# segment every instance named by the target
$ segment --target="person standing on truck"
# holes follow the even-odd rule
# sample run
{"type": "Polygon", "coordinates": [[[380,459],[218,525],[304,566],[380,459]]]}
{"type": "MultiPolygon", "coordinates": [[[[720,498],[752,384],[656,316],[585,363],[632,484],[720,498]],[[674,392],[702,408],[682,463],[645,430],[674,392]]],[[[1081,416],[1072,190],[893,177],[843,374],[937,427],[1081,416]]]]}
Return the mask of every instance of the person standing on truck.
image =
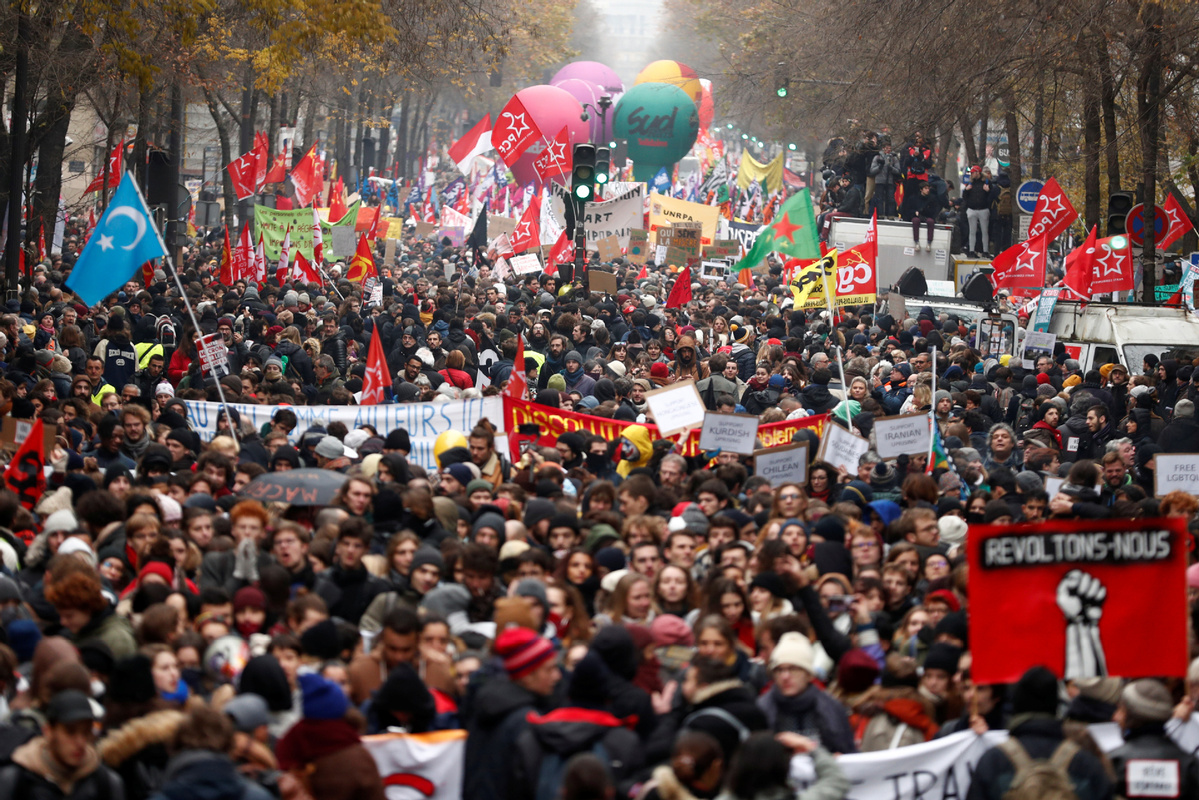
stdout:
{"type": "Polygon", "coordinates": [[[894,153],[891,143],[887,142],[882,146],[882,151],[874,156],[869,172],[871,179],[875,182],[874,191],[868,202],[868,212],[877,213],[879,218],[894,218],[897,214],[895,195],[896,186],[901,174],[898,155],[894,153]]]}
{"type": "Polygon", "coordinates": [[[989,237],[991,194],[991,183],[983,178],[981,167],[976,165],[971,168],[969,178],[963,183],[962,194],[967,216],[967,233],[965,247],[967,257],[975,257],[978,253],[985,257],[989,255],[989,237]],[[976,228],[981,239],[981,248],[976,248],[976,228]]]}
{"type": "Polygon", "coordinates": [[[928,184],[928,171],[933,165],[933,153],[931,148],[926,144],[922,133],[917,131],[903,149],[901,153],[900,167],[903,179],[904,195],[901,217],[911,219],[916,211],[922,204],[920,197],[920,186],[928,184]]]}

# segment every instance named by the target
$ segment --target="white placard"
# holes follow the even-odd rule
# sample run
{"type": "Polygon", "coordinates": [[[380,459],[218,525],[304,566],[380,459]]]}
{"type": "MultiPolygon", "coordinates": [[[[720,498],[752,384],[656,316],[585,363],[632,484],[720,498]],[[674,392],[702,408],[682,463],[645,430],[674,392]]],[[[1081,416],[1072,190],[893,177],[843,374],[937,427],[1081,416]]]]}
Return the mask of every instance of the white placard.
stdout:
{"type": "Polygon", "coordinates": [[[773,489],[787,483],[793,483],[802,486],[806,484],[809,458],[807,441],[789,445],[754,451],[754,475],[766,478],[773,489]]]}
{"type": "Polygon", "coordinates": [[[667,254],[668,246],[660,245],[655,245],[655,251],[654,264],[662,264],[665,262],[667,254]]]}
{"type": "Polygon", "coordinates": [[[728,262],[724,261],[709,260],[701,262],[700,279],[704,281],[713,281],[728,280],[730,273],[730,266],[728,262]]]}
{"type": "Polygon", "coordinates": [[[383,285],[377,285],[372,288],[368,301],[368,306],[373,307],[378,306],[382,306],[383,302],[383,285]]]}
{"type": "Polygon", "coordinates": [[[520,255],[514,256],[510,259],[511,266],[515,274],[519,275],[540,272],[542,269],[538,256],[534,253],[528,253],[520,255]]]}
{"type": "Polygon", "coordinates": [[[1177,798],[1181,796],[1181,781],[1179,761],[1170,759],[1129,759],[1125,764],[1127,792],[1127,797],[1147,798],[1151,797],[1170,798],[1177,798]]]}
{"type": "Polygon", "coordinates": [[[1181,491],[1194,495],[1199,495],[1199,453],[1159,453],[1154,458],[1155,495],[1160,498],[1173,491],[1181,491]]]}
{"type": "Polygon", "coordinates": [[[719,450],[744,455],[753,455],[759,420],[755,415],[725,414],[710,412],[705,415],[698,448],[705,451],[719,450]]]}
{"type": "Polygon", "coordinates": [[[839,469],[844,468],[848,474],[856,479],[860,457],[870,450],[869,440],[835,423],[830,420],[825,426],[817,458],[839,469]]]}
{"type": "Polygon", "coordinates": [[[1038,358],[1045,356],[1052,358],[1056,342],[1056,334],[1032,330],[1025,332],[1023,342],[1022,362],[1025,369],[1033,369],[1038,358]]]}
{"type": "Polygon", "coordinates": [[[228,348],[220,332],[199,337],[197,341],[197,349],[203,371],[207,373],[222,372],[228,375],[228,348]]]}
{"type": "Polygon", "coordinates": [[[1052,499],[1061,489],[1065,482],[1064,478],[1047,477],[1045,480],[1045,490],[1048,496],[1052,499]]]}
{"type": "Polygon", "coordinates": [[[874,425],[877,450],[880,457],[886,460],[894,459],[902,455],[926,454],[931,440],[931,431],[928,413],[917,413],[876,419],[874,425]]]}
{"type": "Polygon", "coordinates": [[[690,430],[702,426],[707,411],[695,386],[694,380],[689,379],[646,393],[645,397],[650,411],[662,437],[669,437],[685,430],[690,430]]]}

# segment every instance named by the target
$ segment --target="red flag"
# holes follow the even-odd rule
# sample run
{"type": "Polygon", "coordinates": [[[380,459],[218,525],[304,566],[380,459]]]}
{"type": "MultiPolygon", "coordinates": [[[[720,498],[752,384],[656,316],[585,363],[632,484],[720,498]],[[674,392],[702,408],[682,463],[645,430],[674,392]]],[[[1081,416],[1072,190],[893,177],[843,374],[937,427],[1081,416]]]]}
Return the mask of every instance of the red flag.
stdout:
{"type": "Polygon", "coordinates": [[[345,277],[350,281],[359,282],[363,281],[368,277],[378,277],[378,275],[370,247],[365,234],[361,234],[356,252],[350,263],[345,277]]]}
{"type": "Polygon", "coordinates": [[[543,138],[543,135],[518,97],[514,95],[500,112],[492,131],[491,142],[499,156],[507,166],[511,167],[534,141],[543,138]]]}
{"type": "Polygon", "coordinates": [[[474,157],[492,149],[491,141],[492,127],[490,113],[471,128],[464,136],[449,147],[448,154],[464,175],[469,175],[474,157]]]}
{"type": "Polygon", "coordinates": [[[1066,270],[1062,283],[1076,294],[1089,301],[1093,293],[1094,272],[1096,255],[1097,227],[1093,227],[1084,244],[1071,253],[1066,260],[1066,270]]]}
{"type": "Polygon", "coordinates": [[[141,269],[144,286],[148,289],[152,285],[153,279],[154,265],[153,261],[148,261],[143,264],[141,269]]]}
{"type": "Polygon", "coordinates": [[[39,228],[38,251],[38,261],[44,261],[47,259],[47,253],[45,233],[44,227],[39,228]]]}
{"type": "Polygon", "coordinates": [[[569,130],[566,125],[561,130],[545,149],[533,162],[533,166],[542,182],[548,182],[556,178],[570,175],[572,170],[573,152],[571,147],[569,130]]]}
{"type": "Polygon", "coordinates": [[[434,199],[435,188],[429,187],[423,208],[424,222],[435,223],[439,220],[434,199]]]}
{"type": "Polygon", "coordinates": [[[1040,193],[1030,224],[1028,236],[1031,239],[1043,233],[1051,241],[1063,232],[1077,219],[1078,215],[1056,179],[1051,177],[1045,184],[1040,193]]]}
{"type": "Polygon", "coordinates": [[[573,257],[573,245],[571,240],[565,231],[563,231],[547,256],[546,274],[556,274],[558,265],[570,261],[573,257]]]}
{"type": "Polygon", "coordinates": [[[85,229],[83,241],[86,244],[96,227],[97,221],[94,208],[89,208],[88,219],[87,225],[85,229]]]}
{"type": "Polygon", "coordinates": [[[233,255],[229,235],[228,227],[226,225],[224,240],[219,276],[219,282],[226,287],[232,286],[234,280],[232,272],[233,260],[233,255]]]}
{"type": "MultiPolygon", "coordinates": [[[[1093,260],[1093,274],[1091,288],[1092,295],[1122,291],[1131,291],[1134,287],[1134,274],[1131,243],[1126,234],[1099,239],[1096,243],[1096,248],[1093,260]]],[[[1071,259],[1078,248],[1065,259],[1068,273],[1071,259]]]]}
{"type": "Polygon", "coordinates": [[[263,184],[281,183],[286,180],[287,175],[285,154],[281,153],[275,157],[263,179],[263,184]]]}
{"type": "Polygon", "coordinates": [[[681,307],[692,300],[691,271],[689,264],[678,273],[674,283],[668,295],[665,308],[669,309],[681,307]]]}
{"type": "Polygon", "coordinates": [[[878,251],[877,236],[877,212],[875,212],[867,229],[865,242],[839,254],[835,291],[836,303],[842,305],[855,305],[875,302],[877,298],[877,285],[876,268],[878,251]]]}
{"type": "Polygon", "coordinates": [[[254,280],[256,271],[254,248],[248,224],[243,226],[234,258],[233,275],[234,280],[254,280]]]}
{"type": "MultiPolygon", "coordinates": [[[[120,141],[114,148],[109,157],[109,171],[107,188],[116,189],[119,185],[122,175],[122,169],[124,146],[124,142],[120,141]]],[[[84,189],[84,194],[99,191],[104,183],[104,175],[102,169],[94,180],[84,189]]]]}
{"type": "Polygon", "coordinates": [[[386,398],[385,389],[392,387],[392,381],[386,361],[380,336],[379,326],[375,325],[368,351],[367,363],[359,405],[372,405],[384,403],[386,398]]]}
{"type": "MultiPolygon", "coordinates": [[[[44,493],[47,483],[44,469],[46,462],[43,421],[39,418],[33,422],[27,434],[4,473],[4,485],[16,494],[25,509],[32,510],[44,493]]],[[[25,421],[17,421],[20,426],[25,421]]]]}
{"type": "Polygon", "coordinates": [[[290,178],[295,188],[296,203],[300,207],[309,206],[320,192],[321,184],[321,178],[317,161],[315,144],[311,149],[304,155],[292,170],[290,178]]]}
{"type": "Polygon", "coordinates": [[[348,213],[348,208],[346,204],[343,179],[339,177],[331,192],[331,198],[329,206],[329,221],[331,224],[340,220],[348,213]]]}
{"type": "Polygon", "coordinates": [[[227,166],[235,195],[238,200],[243,200],[255,195],[255,173],[257,166],[256,157],[254,151],[242,155],[227,166]]]}
{"type": "Polygon", "coordinates": [[[646,265],[642,265],[641,269],[636,276],[635,280],[639,280],[644,279],[648,277],[648,270],[646,265]]]}
{"type": "Polygon", "coordinates": [[[523,214],[512,237],[513,252],[517,254],[540,246],[540,230],[541,200],[539,192],[534,192],[532,199],[523,214]]]}
{"type": "Polygon", "coordinates": [[[528,383],[524,366],[525,352],[523,336],[517,335],[518,344],[513,367],[508,381],[502,394],[517,399],[525,400],[528,387],[528,383]]]}
{"type": "Polygon", "coordinates": [[[369,241],[373,241],[377,238],[378,232],[379,218],[382,214],[382,208],[381,206],[374,209],[375,213],[371,220],[366,236],[369,241]]]}
{"type": "Polygon", "coordinates": [[[1163,207],[1169,221],[1169,226],[1166,231],[1161,242],[1157,244],[1158,248],[1164,250],[1188,232],[1194,228],[1193,224],[1174,195],[1169,193],[1163,207]]]}
{"type": "Polygon", "coordinates": [[[297,251],[291,274],[292,279],[301,281],[304,283],[313,283],[320,284],[321,280],[320,276],[316,269],[312,266],[302,253],[297,251]]]}
{"type": "Polygon", "coordinates": [[[1010,247],[1000,254],[991,262],[994,270],[991,278],[995,289],[1027,286],[1038,287],[1044,286],[1047,260],[1048,235],[1043,234],[1010,247]]]}

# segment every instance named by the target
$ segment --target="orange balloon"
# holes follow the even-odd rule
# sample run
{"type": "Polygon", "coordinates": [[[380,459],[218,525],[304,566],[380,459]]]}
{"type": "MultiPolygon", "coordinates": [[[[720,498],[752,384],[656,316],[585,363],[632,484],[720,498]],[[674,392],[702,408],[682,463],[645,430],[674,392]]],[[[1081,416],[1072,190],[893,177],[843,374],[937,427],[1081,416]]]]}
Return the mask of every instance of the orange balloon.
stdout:
{"type": "Polygon", "coordinates": [[[680,62],[669,60],[659,60],[652,63],[642,70],[635,80],[634,85],[645,83],[667,83],[678,87],[688,94],[698,104],[702,93],[702,86],[695,70],[680,62]]]}

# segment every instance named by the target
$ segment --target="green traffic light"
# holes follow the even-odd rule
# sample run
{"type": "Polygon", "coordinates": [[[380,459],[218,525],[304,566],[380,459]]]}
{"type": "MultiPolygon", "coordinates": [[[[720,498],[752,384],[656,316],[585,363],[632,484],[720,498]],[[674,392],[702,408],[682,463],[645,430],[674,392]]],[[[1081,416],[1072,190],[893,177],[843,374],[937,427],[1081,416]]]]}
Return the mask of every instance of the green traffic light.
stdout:
{"type": "Polygon", "coordinates": [[[734,126],[733,123],[727,123],[726,128],[730,130],[732,130],[734,126]]]}
{"type": "Polygon", "coordinates": [[[743,133],[742,132],[741,137],[743,140],[748,140],[749,138],[748,134],[743,133]]]}
{"type": "Polygon", "coordinates": [[[1111,238],[1110,245],[1113,250],[1123,250],[1127,245],[1127,239],[1123,236],[1116,236],[1111,238]]]}
{"type": "Polygon", "coordinates": [[[585,200],[591,197],[591,188],[586,184],[580,184],[574,187],[574,194],[577,199],[585,200]]]}
{"type": "Polygon", "coordinates": [[[796,151],[797,147],[795,143],[789,143],[787,148],[791,151],[796,151]]]}
{"type": "Polygon", "coordinates": [[[609,178],[608,174],[603,171],[597,171],[595,178],[595,182],[600,184],[604,184],[608,182],[609,178]]]}
{"type": "Polygon", "coordinates": [[[614,140],[609,142],[609,148],[615,150],[618,146],[618,142],[614,140]]]}
{"type": "Polygon", "coordinates": [[[779,98],[783,98],[787,97],[788,93],[788,88],[785,86],[781,86],[776,89],[776,93],[779,98]]]}

